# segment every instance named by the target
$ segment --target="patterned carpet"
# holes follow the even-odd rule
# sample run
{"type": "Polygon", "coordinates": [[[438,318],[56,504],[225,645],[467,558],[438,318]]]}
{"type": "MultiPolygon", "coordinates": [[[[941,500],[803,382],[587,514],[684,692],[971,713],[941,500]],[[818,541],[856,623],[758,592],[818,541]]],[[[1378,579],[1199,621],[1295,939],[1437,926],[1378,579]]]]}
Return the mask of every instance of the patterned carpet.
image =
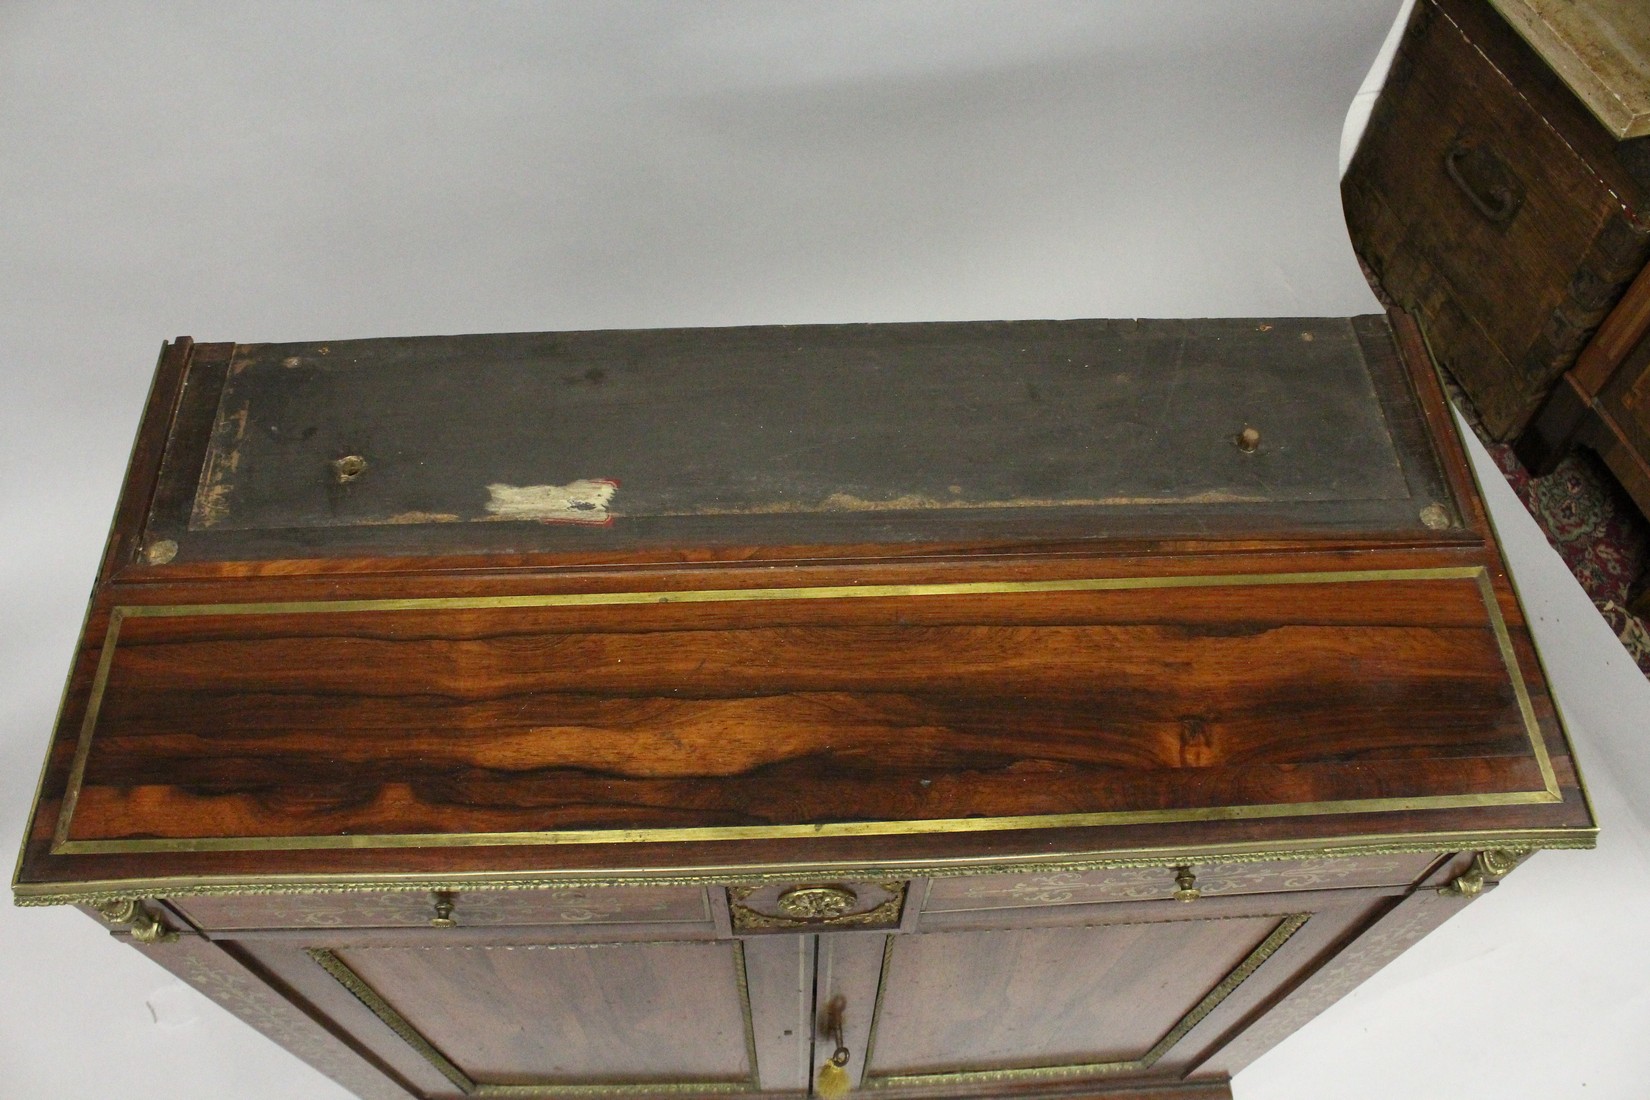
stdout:
{"type": "Polygon", "coordinates": [[[1641,670],[1650,677],[1650,625],[1627,606],[1633,601],[1643,608],[1644,595],[1633,589],[1650,564],[1650,527],[1604,465],[1591,451],[1577,447],[1548,476],[1533,479],[1515,456],[1511,446],[1492,441],[1482,431],[1469,401],[1459,390],[1450,385],[1450,398],[1464,414],[1507,480],[1641,670]]]}

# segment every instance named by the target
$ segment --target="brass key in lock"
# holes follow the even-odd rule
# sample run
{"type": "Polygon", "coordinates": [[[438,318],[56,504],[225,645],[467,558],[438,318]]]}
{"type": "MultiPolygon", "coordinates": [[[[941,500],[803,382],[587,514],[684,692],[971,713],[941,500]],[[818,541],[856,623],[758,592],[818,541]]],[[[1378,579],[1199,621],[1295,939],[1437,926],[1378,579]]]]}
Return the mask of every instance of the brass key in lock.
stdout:
{"type": "Polygon", "coordinates": [[[819,1030],[821,1036],[835,1043],[835,1049],[818,1071],[816,1086],[817,1094],[824,1100],[838,1100],[850,1091],[851,1081],[845,1067],[851,1055],[844,1042],[843,1020],[846,1006],[845,998],[839,994],[828,1002],[820,1019],[819,1030]]]}

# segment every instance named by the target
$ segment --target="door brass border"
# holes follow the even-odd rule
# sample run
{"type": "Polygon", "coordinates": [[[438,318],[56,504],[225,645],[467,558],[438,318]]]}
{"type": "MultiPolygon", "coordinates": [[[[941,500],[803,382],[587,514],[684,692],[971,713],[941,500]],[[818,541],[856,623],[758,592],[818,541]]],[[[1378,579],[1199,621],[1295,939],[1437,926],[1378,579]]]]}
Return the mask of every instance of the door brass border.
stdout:
{"type": "Polygon", "coordinates": [[[560,595],[184,605],[124,605],[113,608],[50,851],[56,855],[78,855],[153,852],[281,851],[637,843],[928,834],[1316,816],[1343,813],[1401,812],[1562,802],[1562,795],[1507,628],[1486,569],[1473,566],[1391,570],[1108,578],[1078,580],[645,592],[572,593],[560,595]],[[1020,816],[778,825],[461,833],[208,837],[72,840],[69,835],[122,622],[127,618],[333,613],[514,607],[591,606],[811,599],[851,599],[928,596],[1375,582],[1385,580],[1471,580],[1476,584],[1520,710],[1533,757],[1544,782],[1540,790],[1354,799],[1310,802],[1020,816]]]}
{"type": "Polygon", "coordinates": [[[1151,1068],[1249,978],[1310,920],[1311,913],[1286,915],[1274,929],[1212,989],[1144,1053],[1134,1060],[924,1073],[876,1074],[872,1068],[877,1027],[882,1013],[882,993],[887,984],[894,946],[900,937],[890,935],[884,949],[884,960],[870,1034],[867,1041],[862,1088],[887,1088],[917,1086],[947,1086],[1045,1078],[1097,1076],[1141,1072],[1151,1068]]]}
{"type": "MultiPolygon", "coordinates": [[[[671,1082],[507,1085],[477,1082],[452,1062],[334,952],[324,947],[304,950],[309,957],[466,1096],[527,1100],[534,1098],[622,1096],[658,1094],[721,1095],[760,1091],[760,1078],[744,948],[742,941],[732,940],[734,971],[743,1024],[745,1051],[750,1073],[747,1081],[671,1082]]],[[[725,941],[682,941],[668,940],[613,944],[551,944],[552,949],[581,949],[648,944],[688,943],[701,946],[725,941]]]]}

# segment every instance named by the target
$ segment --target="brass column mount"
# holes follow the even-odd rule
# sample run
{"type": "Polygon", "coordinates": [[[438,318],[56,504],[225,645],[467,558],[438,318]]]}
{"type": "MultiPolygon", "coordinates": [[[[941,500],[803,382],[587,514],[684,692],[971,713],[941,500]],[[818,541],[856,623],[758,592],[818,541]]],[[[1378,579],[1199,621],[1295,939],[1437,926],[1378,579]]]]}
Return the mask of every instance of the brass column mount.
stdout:
{"type": "Polygon", "coordinates": [[[106,922],[117,929],[124,926],[134,940],[144,944],[169,943],[179,938],[177,932],[168,929],[150,909],[137,899],[121,899],[102,903],[95,907],[106,922]]]}
{"type": "Polygon", "coordinates": [[[1491,880],[1497,880],[1507,874],[1529,855],[1528,851],[1513,849],[1489,849],[1476,852],[1471,867],[1444,886],[1438,888],[1438,893],[1443,896],[1472,898],[1482,893],[1491,880]]]}

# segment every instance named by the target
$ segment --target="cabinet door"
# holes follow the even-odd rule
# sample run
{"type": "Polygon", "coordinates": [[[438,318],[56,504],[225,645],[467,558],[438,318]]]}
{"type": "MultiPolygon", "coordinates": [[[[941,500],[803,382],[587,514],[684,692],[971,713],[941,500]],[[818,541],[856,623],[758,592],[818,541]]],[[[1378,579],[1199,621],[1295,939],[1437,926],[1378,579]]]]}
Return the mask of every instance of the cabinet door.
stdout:
{"type": "MultiPolygon", "coordinates": [[[[748,958],[745,943],[724,938],[647,939],[613,942],[558,941],[522,929],[516,936],[467,939],[436,932],[337,933],[297,943],[251,936],[229,946],[278,979],[294,999],[351,1037],[397,1077],[412,1095],[430,1100],[475,1096],[551,1097],[596,1092],[718,1094],[755,1091],[784,1068],[796,1077],[807,1054],[787,1056],[786,1044],[807,1044],[807,1029],[794,1022],[768,1036],[785,1006],[774,1004],[772,973],[785,964],[760,947],[748,958]],[[749,975],[752,967],[766,976],[753,1000],[749,975]]],[[[811,972],[798,974],[789,996],[797,1000],[811,980],[811,972]]]]}
{"type": "Polygon", "coordinates": [[[1290,981],[1308,970],[1327,948],[1392,901],[1383,890],[1343,890],[1255,897],[1048,907],[926,916],[922,931],[885,938],[883,964],[861,1084],[885,1088],[961,1088],[996,1083],[1058,1079],[1184,1076],[1290,981]]]}
{"type": "Polygon", "coordinates": [[[415,1046],[465,1093],[482,1086],[658,1082],[691,1083],[712,1092],[736,1089],[750,1083],[755,1068],[742,956],[738,943],[687,942],[656,943],[374,946],[311,950],[317,962],[393,1028],[409,1030],[415,1046]]]}
{"type": "Polygon", "coordinates": [[[1058,903],[1024,906],[1024,891],[974,896],[967,909],[943,891],[894,927],[730,935],[727,919],[605,925],[404,927],[371,908],[372,927],[228,927],[206,933],[215,948],[346,1042],[407,1095],[415,1098],[718,1095],[805,1096],[834,1044],[818,1034],[820,1019],[835,1002],[853,1085],[932,1095],[1095,1080],[1185,1077],[1219,1050],[1344,943],[1405,895],[1405,885],[1171,900],[1092,902],[1062,879],[1058,903]]]}

